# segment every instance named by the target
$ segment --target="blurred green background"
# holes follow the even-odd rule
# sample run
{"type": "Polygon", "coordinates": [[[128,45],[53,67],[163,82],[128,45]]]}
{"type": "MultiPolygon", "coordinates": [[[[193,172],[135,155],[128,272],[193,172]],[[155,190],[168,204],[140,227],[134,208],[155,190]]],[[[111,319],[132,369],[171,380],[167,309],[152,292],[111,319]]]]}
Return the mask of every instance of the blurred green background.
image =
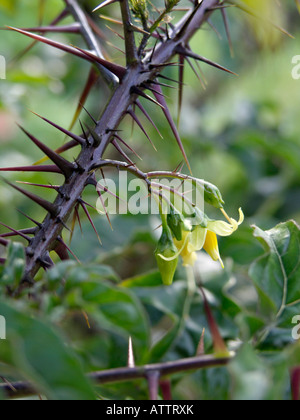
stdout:
{"type": "MultiPolygon", "coordinates": [[[[300,53],[299,17],[293,0],[287,0],[281,3],[266,1],[256,2],[259,12],[294,36],[285,35],[266,21],[262,22],[233,7],[227,10],[230,26],[234,56],[230,52],[221,13],[214,13],[210,25],[205,25],[192,40],[191,47],[195,52],[221,64],[238,74],[233,76],[203,64],[201,68],[204,77],[201,84],[189,66],[185,67],[185,84],[180,126],[180,133],[195,176],[213,183],[219,187],[225,200],[227,213],[236,218],[238,209],[242,207],[246,217],[245,223],[233,236],[220,241],[220,249],[229,272],[234,271],[235,295],[250,307],[256,297],[247,273],[250,263],[261,254],[261,249],[253,237],[251,224],[268,229],[279,223],[293,218],[300,223],[300,81],[292,78],[292,58],[300,53]]],[[[63,136],[32,114],[30,109],[67,128],[72,121],[89,69],[89,65],[44,45],[37,45],[22,57],[16,58],[31,41],[13,32],[1,31],[0,52],[7,60],[7,79],[0,81],[0,167],[32,164],[43,156],[29,142],[16,126],[16,121],[53,148],[61,146],[65,140],[63,136]]],[[[93,260],[113,266],[121,279],[126,279],[156,268],[153,254],[157,237],[155,230],[159,223],[155,217],[135,216],[112,216],[113,232],[104,217],[92,212],[93,218],[103,242],[102,249],[89,224],[84,222],[84,237],[77,228],[73,242],[73,249],[81,260],[87,262],[93,260]]],[[[126,118],[122,124],[123,136],[144,160],[139,165],[142,170],[173,170],[180,164],[182,157],[171,132],[160,110],[150,104],[144,104],[163,135],[163,141],[141,115],[142,121],[158,150],[156,153],[138,128],[132,134],[132,122],[126,118]]],[[[42,221],[42,211],[0,181],[0,220],[16,229],[30,226],[29,222],[17,212],[17,208],[42,221]]],[[[38,0],[1,1],[0,26],[35,27],[40,19],[38,0]]],[[[102,46],[113,61],[124,63],[124,55],[110,45],[122,46],[122,42],[106,25],[121,32],[119,27],[95,16],[95,20],[106,36],[102,46]]],[[[201,253],[197,267],[203,282],[227,279],[229,274],[222,274],[217,265],[210,262],[206,255],[201,253]]],[[[108,91],[103,82],[99,82],[88,99],[87,107],[96,119],[107,102],[108,91]]],[[[58,184],[62,180],[54,175],[5,174],[5,179],[58,184]]],[[[43,21],[48,24],[63,9],[61,0],[46,0],[43,21]]],[[[177,116],[178,92],[166,88],[169,105],[175,120],[177,116]]],[[[82,40],[78,36],[54,35],[55,39],[82,47],[82,40]]],[[[96,205],[96,194],[91,190],[86,192],[85,198],[91,205],[96,205]]],[[[102,13],[119,17],[118,8],[113,6],[102,13]]],[[[163,74],[177,79],[178,70],[172,67],[163,74]]],[[[184,349],[177,348],[173,358],[189,353],[188,346],[184,349]]],[[[95,0],[86,0],[85,5],[89,11],[99,3],[95,0]]],[[[180,388],[179,395],[184,396],[191,391],[188,384],[180,388]]],[[[50,199],[55,197],[48,190],[39,192],[50,199]]],[[[214,209],[206,208],[210,216],[216,216],[214,209]]],[[[66,154],[71,158],[76,156],[76,150],[66,154]]],[[[174,19],[180,18],[182,12],[175,12],[174,19]]],[[[82,120],[89,124],[87,116],[83,113],[82,120]]],[[[113,150],[106,155],[118,157],[113,150]]],[[[117,356],[110,364],[115,365],[119,360],[117,356]]],[[[109,349],[105,349],[104,357],[108,357],[109,349]]],[[[182,285],[178,282],[178,297],[182,285]]],[[[79,134],[80,128],[77,123],[75,130],[79,134]]],[[[244,2],[255,6],[255,1],[244,2]]],[[[227,385],[222,384],[222,393],[227,385]]]]}

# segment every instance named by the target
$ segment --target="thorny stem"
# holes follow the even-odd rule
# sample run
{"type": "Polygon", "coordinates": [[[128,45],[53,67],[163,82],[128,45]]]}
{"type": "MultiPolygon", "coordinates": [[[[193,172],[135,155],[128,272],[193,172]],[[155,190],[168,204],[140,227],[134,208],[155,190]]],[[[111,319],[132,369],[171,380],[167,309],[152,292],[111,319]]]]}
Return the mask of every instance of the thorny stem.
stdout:
{"type": "MultiPolygon", "coordinates": [[[[27,262],[23,284],[30,284],[40,268],[49,266],[49,252],[56,248],[57,238],[61,236],[63,230],[77,205],[86,186],[91,181],[91,169],[101,161],[113,137],[112,132],[119,127],[128,110],[137,99],[137,95],[132,93],[132,88],[140,86],[156,78],[162,64],[167,64],[177,53],[176,51],[179,45],[186,44],[212,13],[212,8],[219,4],[219,0],[203,0],[191,19],[192,12],[188,13],[174,28],[169,38],[161,41],[157,46],[154,53],[147,54],[144,59],[128,70],[122,82],[115,90],[96,126],[94,131],[101,140],[100,144],[92,146],[86,144],[77,158],[78,168],[62,186],[53,205],[57,208],[57,217],[48,214],[37,231],[35,236],[26,250],[27,256],[27,262]]],[[[89,25],[76,0],[64,0],[66,1],[75,20],[82,25],[82,33],[88,45],[95,46],[94,35],[88,29],[89,25]]],[[[90,140],[93,145],[92,136],[90,140]]]]}
{"type": "MultiPolygon", "coordinates": [[[[161,378],[167,377],[171,375],[183,372],[214,367],[219,367],[228,365],[235,355],[233,353],[226,357],[216,357],[213,355],[203,355],[169,362],[152,364],[143,366],[118,368],[93,373],[89,375],[89,379],[100,385],[119,382],[146,378],[154,372],[158,372],[161,378]]],[[[0,385],[0,392],[3,392],[7,398],[19,398],[37,394],[37,390],[34,390],[34,386],[24,382],[19,382],[10,384],[5,383],[0,385]]]]}
{"type": "MultiPolygon", "coordinates": [[[[77,0],[64,0],[66,4],[69,11],[74,18],[75,21],[80,24],[80,30],[83,37],[89,49],[95,53],[99,58],[104,58],[103,54],[95,36],[89,24],[85,14],[79,5],[78,6],[77,0]]],[[[99,64],[97,66],[100,72],[109,86],[113,87],[117,87],[119,81],[117,77],[112,73],[99,64]]]]}

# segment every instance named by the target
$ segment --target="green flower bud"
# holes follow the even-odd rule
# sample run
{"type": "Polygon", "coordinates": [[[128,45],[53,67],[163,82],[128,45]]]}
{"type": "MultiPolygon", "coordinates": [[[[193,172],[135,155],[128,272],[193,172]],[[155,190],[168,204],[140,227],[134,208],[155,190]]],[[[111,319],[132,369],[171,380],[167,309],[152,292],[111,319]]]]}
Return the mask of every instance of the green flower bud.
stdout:
{"type": "Polygon", "coordinates": [[[212,184],[207,182],[204,182],[203,187],[204,185],[204,200],[209,204],[217,208],[223,208],[223,207],[225,203],[220,192],[218,188],[212,184]]]}
{"type": "Polygon", "coordinates": [[[163,284],[168,285],[172,284],[179,260],[178,251],[173,241],[171,232],[169,228],[163,227],[163,232],[158,244],[155,254],[159,270],[162,278],[163,284]]]}
{"type": "Polygon", "coordinates": [[[146,0],[131,0],[132,8],[132,10],[134,14],[137,18],[143,19],[147,19],[148,17],[148,13],[146,0]]]}
{"type": "Polygon", "coordinates": [[[182,232],[184,221],[182,214],[180,214],[177,210],[172,207],[171,206],[170,212],[167,217],[167,223],[173,235],[176,239],[177,241],[181,241],[182,239],[182,232]]]}

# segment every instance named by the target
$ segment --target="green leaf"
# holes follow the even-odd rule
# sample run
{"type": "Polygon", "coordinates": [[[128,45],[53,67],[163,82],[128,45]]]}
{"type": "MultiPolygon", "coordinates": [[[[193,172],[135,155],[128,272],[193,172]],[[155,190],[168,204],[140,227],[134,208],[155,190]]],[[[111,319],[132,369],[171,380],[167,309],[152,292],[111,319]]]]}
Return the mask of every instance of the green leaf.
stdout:
{"type": "Polygon", "coordinates": [[[92,386],[86,378],[79,362],[77,358],[64,342],[63,338],[58,335],[49,325],[40,320],[35,319],[10,306],[6,303],[0,302],[0,314],[5,317],[7,329],[7,340],[1,342],[0,351],[0,361],[4,363],[12,365],[25,379],[33,383],[39,393],[46,395],[48,399],[55,400],[95,400],[96,398],[92,386]]]}
{"type": "Polygon", "coordinates": [[[265,232],[257,227],[254,228],[254,235],[261,243],[265,249],[266,253],[261,257],[251,266],[250,275],[254,283],[260,298],[260,306],[262,311],[265,315],[272,314],[272,317],[282,313],[288,304],[290,306],[297,303],[300,299],[300,231],[298,226],[295,222],[292,221],[280,224],[273,229],[265,232]]]}
{"type": "Polygon", "coordinates": [[[262,332],[257,344],[267,350],[282,349],[288,344],[293,342],[292,332],[293,326],[292,321],[294,316],[299,315],[300,311],[300,231],[298,226],[293,220],[285,223],[280,224],[273,229],[265,232],[255,226],[254,235],[260,241],[266,251],[264,255],[254,262],[250,269],[250,275],[256,288],[259,298],[259,310],[266,323],[265,327],[262,332]]]}
{"type": "Polygon", "coordinates": [[[113,334],[118,334],[127,341],[130,335],[134,342],[135,349],[139,352],[145,351],[148,347],[150,334],[147,316],[140,302],[131,291],[122,287],[110,283],[104,279],[111,277],[114,279],[117,278],[109,268],[102,266],[94,267],[82,267],[71,270],[65,278],[66,282],[64,291],[65,295],[65,301],[70,308],[84,310],[96,323],[102,329],[104,329],[113,334]]]}
{"type": "Polygon", "coordinates": [[[240,349],[236,357],[230,365],[229,368],[232,378],[233,388],[232,400],[275,400],[280,398],[282,399],[288,384],[289,379],[288,370],[286,367],[286,362],[284,358],[280,360],[265,359],[255,352],[255,350],[248,344],[244,344],[240,349]]]}
{"type": "Polygon", "coordinates": [[[11,286],[11,287],[19,285],[21,280],[23,276],[25,265],[25,253],[23,245],[19,243],[11,243],[9,247],[8,252],[6,263],[1,277],[1,283],[7,285],[11,286]]]}
{"type": "Polygon", "coordinates": [[[161,276],[158,270],[153,270],[153,271],[128,279],[122,282],[122,286],[125,287],[131,288],[138,287],[154,287],[161,286],[161,276]]]}

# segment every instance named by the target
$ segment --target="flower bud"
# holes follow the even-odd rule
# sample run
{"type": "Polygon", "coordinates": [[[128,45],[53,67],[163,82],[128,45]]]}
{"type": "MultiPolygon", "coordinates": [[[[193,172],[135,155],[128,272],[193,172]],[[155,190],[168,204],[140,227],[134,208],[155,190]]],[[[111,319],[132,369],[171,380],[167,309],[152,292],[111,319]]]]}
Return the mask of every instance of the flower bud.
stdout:
{"type": "Polygon", "coordinates": [[[223,208],[223,207],[225,203],[220,192],[218,188],[212,184],[207,182],[204,182],[203,187],[204,185],[204,200],[209,204],[217,208],[223,208]]]}
{"type": "Polygon", "coordinates": [[[146,0],[131,0],[132,8],[132,10],[135,16],[140,19],[147,19],[148,17],[148,13],[146,0]]]}
{"type": "Polygon", "coordinates": [[[178,257],[178,251],[173,241],[171,232],[168,227],[164,227],[163,232],[158,244],[155,254],[158,266],[161,274],[162,280],[165,285],[172,285],[174,277],[177,267],[179,258],[178,257]]]}
{"type": "Polygon", "coordinates": [[[167,223],[173,235],[176,239],[177,241],[181,241],[182,239],[182,232],[184,221],[183,217],[177,210],[172,207],[171,206],[170,212],[167,217],[167,223]]]}

